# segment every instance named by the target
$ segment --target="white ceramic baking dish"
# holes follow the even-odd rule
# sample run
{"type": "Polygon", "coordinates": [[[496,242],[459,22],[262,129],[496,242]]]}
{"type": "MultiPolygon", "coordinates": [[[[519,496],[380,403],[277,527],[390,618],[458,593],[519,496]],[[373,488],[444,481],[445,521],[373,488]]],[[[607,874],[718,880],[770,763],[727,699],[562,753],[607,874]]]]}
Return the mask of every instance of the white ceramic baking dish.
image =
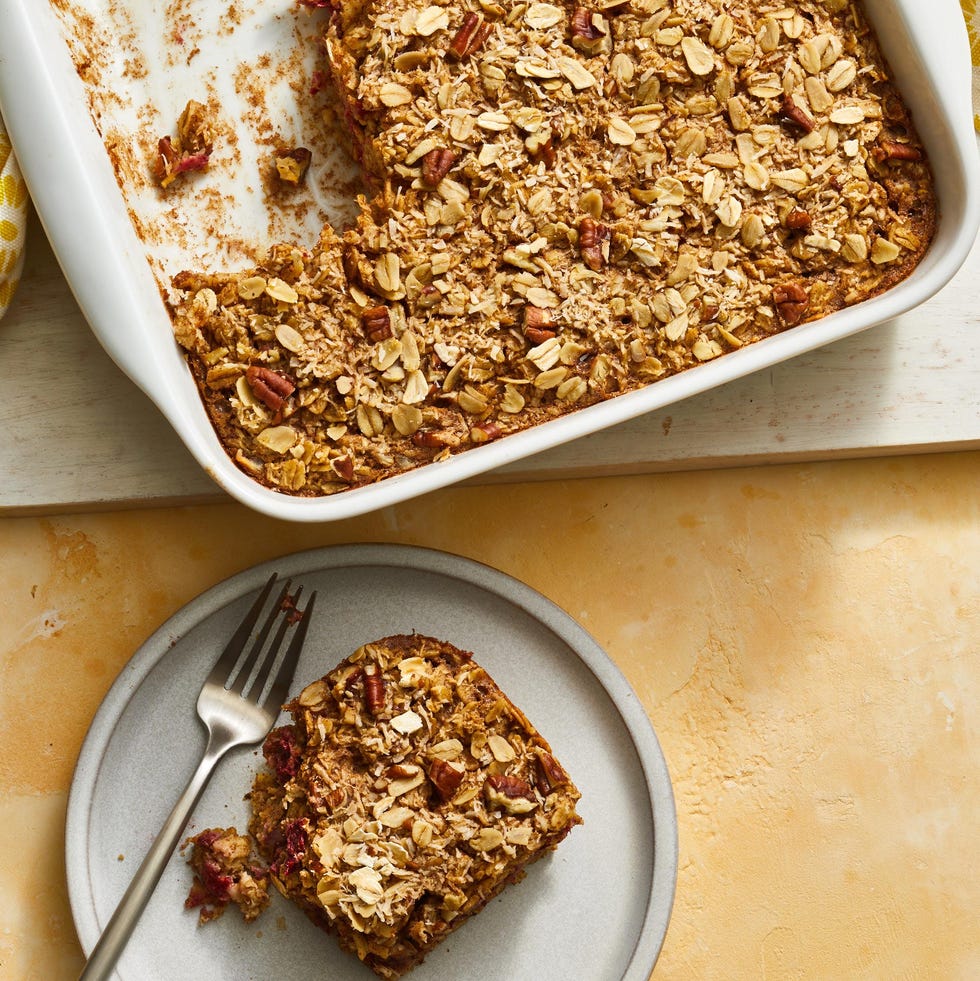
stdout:
{"type": "MultiPolygon", "coordinates": [[[[910,278],[881,296],[620,397],[418,470],[329,497],[310,499],[281,495],[254,482],[232,465],[216,437],[171,332],[161,277],[173,260],[157,239],[154,251],[136,231],[130,214],[152,224],[153,198],[125,200],[87,102],[85,86],[74,67],[61,22],[48,3],[37,0],[0,0],[0,105],[44,228],[84,315],[109,355],[160,409],[203,468],[229,494],[258,511],[287,520],[322,521],[345,518],[386,506],[486,471],[669,404],[850,335],[912,309],[939,291],[963,263],[975,238],[980,217],[980,173],[970,94],[971,64],[967,37],[958,0],[865,0],[865,6],[915,120],[935,170],[941,213],[936,241],[910,278]]],[[[178,35],[173,25],[161,36],[160,19],[172,5],[143,1],[124,4],[111,0],[78,0],[64,7],[109,23],[123,11],[132,29],[119,35],[120,62],[128,45],[147,53],[146,91],[115,92],[107,113],[158,106],[174,121],[185,99],[172,59],[166,72],[155,48],[178,35]]],[[[245,18],[225,56],[257,59],[264,43],[293,43],[293,0],[275,0],[245,18]]],[[[184,250],[186,267],[205,260],[211,251],[234,239],[237,232],[200,223],[196,240],[184,227],[174,241],[184,250]]],[[[185,82],[196,66],[190,55],[178,66],[185,82]]],[[[227,11],[227,4],[196,3],[195,16],[204,8],[227,11]]],[[[314,202],[329,212],[337,198],[314,202]]],[[[257,226],[276,234],[260,213],[257,226]]],[[[104,132],[111,122],[107,115],[98,121],[104,132]]],[[[211,40],[233,35],[215,31],[211,40]]]]}

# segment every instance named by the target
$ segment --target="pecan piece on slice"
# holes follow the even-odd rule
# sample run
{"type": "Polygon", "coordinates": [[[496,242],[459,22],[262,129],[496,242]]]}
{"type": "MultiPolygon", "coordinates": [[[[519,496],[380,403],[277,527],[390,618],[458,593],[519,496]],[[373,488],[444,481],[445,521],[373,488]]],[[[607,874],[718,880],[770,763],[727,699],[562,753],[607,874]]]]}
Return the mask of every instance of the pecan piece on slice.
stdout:
{"type": "Polygon", "coordinates": [[[429,779],[433,785],[438,796],[443,801],[449,801],[459,788],[465,774],[464,768],[449,761],[436,758],[432,762],[428,772],[429,779]]]}
{"type": "Polygon", "coordinates": [[[579,248],[583,261],[587,267],[594,271],[598,271],[608,262],[608,254],[610,234],[609,227],[596,221],[590,217],[585,217],[580,222],[578,227],[579,239],[579,248]]]}
{"type": "Polygon", "coordinates": [[[512,814],[525,814],[537,807],[532,787],[527,781],[520,777],[501,774],[495,774],[488,777],[484,785],[484,793],[487,803],[493,808],[501,808],[512,814]]]}
{"type": "Polygon", "coordinates": [[[780,120],[788,127],[800,130],[804,133],[811,133],[816,125],[813,118],[797,104],[793,96],[787,93],[783,95],[779,113],[780,120]]]}
{"type": "Polygon", "coordinates": [[[268,408],[274,412],[280,411],[286,400],[295,390],[295,384],[287,377],[262,366],[250,365],[246,371],[246,379],[254,395],[268,408]]]}
{"type": "Polygon", "coordinates": [[[390,314],[387,306],[381,305],[364,309],[361,314],[362,326],[365,334],[370,341],[377,343],[392,337],[390,314]]]}
{"type": "Polygon", "coordinates": [[[448,57],[458,60],[464,59],[479,49],[489,36],[492,30],[492,24],[486,20],[481,13],[469,12],[464,19],[462,24],[451,42],[447,52],[448,57]]]}
{"type": "Polygon", "coordinates": [[[364,673],[362,668],[356,665],[351,665],[340,679],[335,691],[338,697],[345,698],[353,695],[358,684],[363,682],[364,673]]]}
{"type": "Polygon", "coordinates": [[[795,231],[807,231],[811,228],[812,222],[810,215],[806,210],[799,208],[793,208],[787,215],[784,221],[786,228],[795,231]]]}
{"type": "Polygon", "coordinates": [[[569,783],[569,778],[561,766],[551,754],[543,750],[538,750],[535,756],[535,776],[538,787],[545,794],[549,794],[559,787],[569,783]]]}
{"type": "Polygon", "coordinates": [[[428,187],[435,188],[450,171],[456,159],[456,154],[448,148],[437,148],[430,151],[422,158],[421,182],[428,187]]]}
{"type": "Polygon", "coordinates": [[[364,685],[365,703],[368,711],[373,715],[377,715],[384,709],[386,697],[386,691],[384,679],[376,663],[366,663],[364,667],[363,681],[364,685]]]}
{"type": "Polygon", "coordinates": [[[923,157],[921,150],[915,146],[884,138],[880,138],[872,150],[872,156],[879,162],[890,160],[905,161],[921,161],[923,157]]]}
{"type": "Polygon", "coordinates": [[[794,326],[802,320],[809,306],[809,295],[807,291],[800,283],[794,282],[773,285],[772,292],[772,299],[784,323],[788,326],[794,326]]]}
{"type": "Polygon", "coordinates": [[[530,784],[522,778],[510,775],[500,774],[491,774],[486,781],[486,787],[508,797],[533,797],[533,792],[530,784]]]}
{"type": "Polygon", "coordinates": [[[349,798],[349,793],[346,787],[329,787],[320,779],[313,777],[307,789],[307,799],[314,808],[322,813],[333,813],[346,804],[349,798]]]}

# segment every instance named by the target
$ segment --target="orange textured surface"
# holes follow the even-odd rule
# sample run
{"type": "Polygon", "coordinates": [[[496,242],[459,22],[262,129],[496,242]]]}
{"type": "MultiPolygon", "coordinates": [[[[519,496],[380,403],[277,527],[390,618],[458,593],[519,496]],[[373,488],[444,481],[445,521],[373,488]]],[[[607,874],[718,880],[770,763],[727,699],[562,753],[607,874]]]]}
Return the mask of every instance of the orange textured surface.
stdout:
{"type": "Polygon", "coordinates": [[[174,611],[216,582],[261,560],[319,545],[367,540],[437,547],[488,563],[528,583],[562,606],[594,635],[626,673],[655,724],[674,780],[680,832],[680,868],[675,910],[655,979],[963,978],[980,976],[976,923],[980,847],[973,826],[980,807],[980,743],[973,711],[980,693],[980,454],[970,454],[449,490],[348,523],[298,527],[255,516],[235,505],[0,520],[0,819],[6,832],[0,839],[0,979],[53,979],[75,977],[82,962],[65,893],[63,821],[74,760],[100,699],[135,648],[174,611]]]}

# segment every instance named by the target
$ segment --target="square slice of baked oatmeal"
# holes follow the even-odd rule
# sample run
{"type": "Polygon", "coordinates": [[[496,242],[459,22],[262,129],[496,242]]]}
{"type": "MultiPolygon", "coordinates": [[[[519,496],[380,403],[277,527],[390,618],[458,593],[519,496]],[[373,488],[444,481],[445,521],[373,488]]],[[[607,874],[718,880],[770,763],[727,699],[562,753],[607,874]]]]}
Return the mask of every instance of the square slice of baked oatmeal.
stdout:
{"type": "Polygon", "coordinates": [[[447,935],[480,910],[508,884],[521,880],[528,865],[553,849],[581,819],[575,811],[580,794],[542,736],[470,654],[450,644],[421,635],[397,635],[360,647],[325,677],[309,685],[286,707],[294,721],[270,733],[263,750],[268,767],[257,776],[251,795],[251,829],[278,889],[382,978],[393,980],[415,966],[447,935]]]}

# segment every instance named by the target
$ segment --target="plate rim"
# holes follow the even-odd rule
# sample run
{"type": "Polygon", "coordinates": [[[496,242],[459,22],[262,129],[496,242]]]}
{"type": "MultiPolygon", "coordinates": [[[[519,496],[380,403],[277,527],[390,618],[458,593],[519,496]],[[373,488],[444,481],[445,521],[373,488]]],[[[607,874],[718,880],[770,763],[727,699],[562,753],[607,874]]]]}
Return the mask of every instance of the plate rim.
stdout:
{"type": "Polygon", "coordinates": [[[516,606],[569,647],[607,693],[627,730],[643,775],[653,823],[654,865],[647,900],[647,910],[621,981],[646,981],[660,956],[672,913],[678,870],[678,828],[673,788],[663,751],[652,723],[629,682],[596,639],[563,608],[526,583],[479,560],[424,546],[366,542],[318,547],[290,553],[252,565],[229,576],[187,601],[141,642],[112,683],[94,715],[79,750],[69,790],[65,823],[65,864],[72,919],[83,951],[88,955],[100,935],[94,908],[84,901],[92,877],[87,855],[92,801],[108,739],[137,688],[183,634],[260,585],[273,571],[292,576],[324,570],[372,566],[384,566],[439,574],[472,585],[516,606]]]}

